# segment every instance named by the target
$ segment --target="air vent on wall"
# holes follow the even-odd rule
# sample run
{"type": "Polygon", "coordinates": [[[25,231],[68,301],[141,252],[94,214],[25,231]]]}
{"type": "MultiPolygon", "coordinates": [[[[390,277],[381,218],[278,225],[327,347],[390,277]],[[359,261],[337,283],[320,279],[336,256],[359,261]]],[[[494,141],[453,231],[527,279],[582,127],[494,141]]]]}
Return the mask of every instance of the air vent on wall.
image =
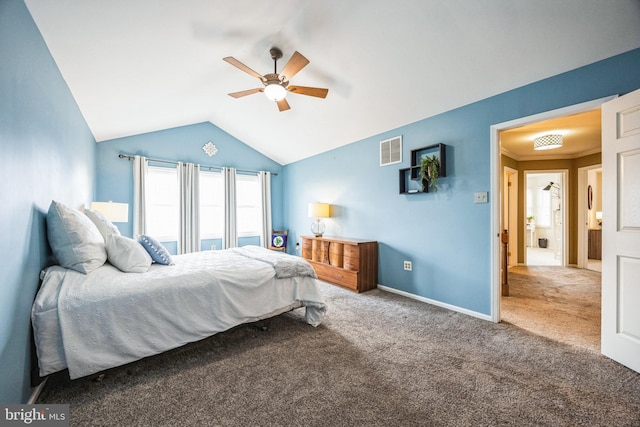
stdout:
{"type": "Polygon", "coordinates": [[[384,166],[388,165],[402,162],[402,138],[403,137],[399,136],[386,140],[380,142],[380,166],[384,166]]]}

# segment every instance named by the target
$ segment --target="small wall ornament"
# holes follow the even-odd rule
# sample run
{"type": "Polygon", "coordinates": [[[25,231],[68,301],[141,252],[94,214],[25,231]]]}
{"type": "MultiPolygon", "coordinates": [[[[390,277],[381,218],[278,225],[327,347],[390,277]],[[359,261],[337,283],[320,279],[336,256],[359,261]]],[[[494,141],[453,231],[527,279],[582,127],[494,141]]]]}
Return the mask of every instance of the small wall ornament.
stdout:
{"type": "Polygon", "coordinates": [[[205,153],[210,157],[211,157],[217,154],[218,150],[218,148],[210,141],[209,140],[202,148],[205,153]]]}

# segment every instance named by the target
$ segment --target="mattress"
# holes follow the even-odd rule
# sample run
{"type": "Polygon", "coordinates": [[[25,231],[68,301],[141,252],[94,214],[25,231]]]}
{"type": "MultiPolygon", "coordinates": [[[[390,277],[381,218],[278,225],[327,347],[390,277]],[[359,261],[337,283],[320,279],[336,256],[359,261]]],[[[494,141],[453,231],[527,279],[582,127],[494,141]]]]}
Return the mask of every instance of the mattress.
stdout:
{"type": "Polygon", "coordinates": [[[153,264],[147,273],[123,273],[108,263],[87,275],[58,266],[48,267],[32,308],[32,318],[40,375],[45,376],[67,368],[71,378],[78,378],[169,350],[207,337],[238,325],[268,318],[299,307],[306,307],[305,320],[314,327],[321,323],[327,307],[320,293],[314,273],[306,261],[294,256],[257,247],[246,247],[220,251],[207,251],[175,256],[173,266],[153,264]]]}

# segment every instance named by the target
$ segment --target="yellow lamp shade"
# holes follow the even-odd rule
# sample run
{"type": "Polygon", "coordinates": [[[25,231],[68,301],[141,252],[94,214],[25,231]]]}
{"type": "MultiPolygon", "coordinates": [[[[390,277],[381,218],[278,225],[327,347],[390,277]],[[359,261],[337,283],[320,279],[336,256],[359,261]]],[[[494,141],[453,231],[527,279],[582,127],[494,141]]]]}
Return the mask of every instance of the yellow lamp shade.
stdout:
{"type": "Polygon", "coordinates": [[[308,216],[314,218],[327,218],[331,217],[330,212],[331,205],[327,203],[323,203],[317,202],[319,203],[309,203],[308,208],[308,216]]]}

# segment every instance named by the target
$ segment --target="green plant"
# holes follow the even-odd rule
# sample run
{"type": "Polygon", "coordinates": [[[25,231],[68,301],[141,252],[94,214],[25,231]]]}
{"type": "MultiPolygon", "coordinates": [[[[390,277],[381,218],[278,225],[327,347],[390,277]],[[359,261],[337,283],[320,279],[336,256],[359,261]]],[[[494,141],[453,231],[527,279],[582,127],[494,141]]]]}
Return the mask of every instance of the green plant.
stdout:
{"type": "Polygon", "coordinates": [[[526,217],[527,221],[527,223],[531,223],[534,219],[534,217],[535,216],[531,215],[526,217]]]}
{"type": "Polygon", "coordinates": [[[433,188],[436,193],[438,191],[437,184],[437,180],[439,177],[439,169],[440,165],[439,158],[435,155],[431,156],[426,156],[422,157],[420,165],[420,176],[423,183],[426,182],[429,188],[433,188]]]}

